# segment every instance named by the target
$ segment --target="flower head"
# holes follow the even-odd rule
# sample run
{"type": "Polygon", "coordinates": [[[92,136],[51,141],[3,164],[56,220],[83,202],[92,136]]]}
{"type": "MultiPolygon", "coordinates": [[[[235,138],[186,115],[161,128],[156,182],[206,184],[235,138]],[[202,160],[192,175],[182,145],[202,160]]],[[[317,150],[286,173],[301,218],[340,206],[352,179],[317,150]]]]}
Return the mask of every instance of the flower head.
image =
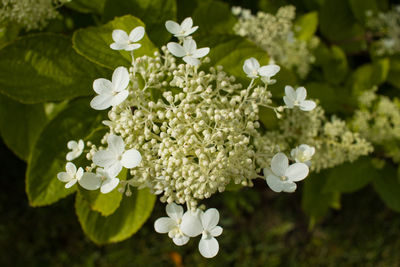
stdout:
{"type": "Polygon", "coordinates": [[[129,93],[127,89],[129,82],[129,75],[128,70],[124,67],[117,67],[113,73],[111,81],[103,78],[96,79],[93,84],[93,89],[98,95],[94,97],[90,103],[90,106],[94,109],[99,110],[103,110],[108,108],[111,106],[116,106],[120,104],[128,97],[129,93]]]}
{"type": "Polygon", "coordinates": [[[268,185],[273,191],[278,192],[294,192],[297,187],[295,182],[303,180],[309,173],[309,169],[307,165],[303,163],[295,163],[289,166],[288,159],[285,154],[281,153],[277,153],[271,160],[271,172],[268,168],[264,168],[264,175],[266,179],[268,185]]]}
{"type": "Polygon", "coordinates": [[[175,22],[170,20],[166,21],[165,26],[168,31],[176,37],[179,38],[183,38],[188,36],[195,32],[198,28],[198,26],[193,27],[193,21],[191,17],[189,17],[184,19],[180,25],[179,24],[175,22]]]}
{"type": "Polygon", "coordinates": [[[125,31],[118,29],[113,31],[112,33],[112,37],[114,41],[110,46],[111,49],[115,50],[119,50],[132,51],[137,49],[141,47],[141,44],[134,43],[140,41],[143,37],[145,32],[144,28],[142,26],[138,26],[130,32],[129,37],[128,35],[125,31]]]}
{"type": "Polygon", "coordinates": [[[315,152],[315,148],[311,146],[304,144],[301,145],[291,150],[291,155],[293,159],[297,162],[304,163],[308,165],[309,166],[311,166],[311,161],[310,161],[315,152]]]}
{"type": "Polygon", "coordinates": [[[219,212],[215,208],[211,208],[206,211],[200,215],[201,220],[203,229],[202,235],[201,239],[199,243],[199,250],[202,256],[209,258],[216,256],[219,250],[219,244],[215,237],[221,235],[223,231],[222,227],[218,226],[217,225],[219,221],[219,212]]]}
{"type": "Polygon", "coordinates": [[[82,153],[84,148],[84,144],[83,140],[80,140],[77,142],[73,140],[72,140],[67,143],[67,147],[73,151],[68,152],[66,156],[66,160],[69,161],[73,160],[79,157],[82,153]]]}
{"type": "Polygon", "coordinates": [[[185,39],[183,43],[183,46],[175,42],[171,42],[167,44],[167,47],[170,53],[177,57],[183,57],[183,60],[188,64],[194,66],[196,66],[200,64],[200,60],[197,58],[201,58],[205,56],[209,53],[210,49],[208,47],[197,49],[197,45],[195,41],[192,39],[185,39]]]}
{"type": "Polygon", "coordinates": [[[66,183],[65,188],[69,188],[73,186],[76,182],[80,180],[83,174],[83,170],[81,167],[77,170],[76,166],[72,163],[71,162],[67,162],[66,167],[66,172],[61,172],[57,174],[57,178],[62,182],[64,182],[66,183]]]}
{"type": "Polygon", "coordinates": [[[108,148],[105,150],[101,150],[96,152],[93,156],[93,162],[98,166],[104,167],[111,175],[117,176],[123,167],[130,169],[135,167],[139,165],[141,161],[141,156],[140,152],[135,149],[125,150],[125,144],[122,137],[111,134],[107,137],[108,148]]]}
{"type": "Polygon", "coordinates": [[[313,110],[316,106],[316,102],[309,100],[305,100],[307,95],[307,90],[303,87],[299,87],[295,90],[290,86],[286,86],[285,89],[285,95],[283,99],[285,103],[288,108],[294,108],[294,106],[298,106],[301,110],[305,111],[309,111],[313,110]]]}
{"type": "Polygon", "coordinates": [[[268,83],[270,84],[275,82],[276,81],[270,79],[271,77],[275,75],[279,72],[280,68],[278,65],[271,64],[260,67],[258,60],[252,57],[244,61],[243,70],[247,75],[247,77],[254,79],[259,77],[260,75],[263,81],[263,82],[268,83]]]}

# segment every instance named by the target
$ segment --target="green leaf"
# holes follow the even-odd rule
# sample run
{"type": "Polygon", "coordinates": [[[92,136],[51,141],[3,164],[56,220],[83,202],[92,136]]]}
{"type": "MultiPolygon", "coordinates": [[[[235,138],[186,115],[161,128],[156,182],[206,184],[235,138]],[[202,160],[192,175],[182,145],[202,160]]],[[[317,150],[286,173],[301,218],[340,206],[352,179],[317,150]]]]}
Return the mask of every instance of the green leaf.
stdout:
{"type": "Polygon", "coordinates": [[[104,11],[104,21],[107,21],[117,16],[121,16],[126,14],[130,14],[142,20],[146,25],[146,31],[153,42],[158,46],[162,46],[171,38],[171,34],[165,29],[165,22],[168,20],[176,21],[177,7],[176,0],[106,0],[104,11]]]}
{"type": "Polygon", "coordinates": [[[308,41],[309,40],[313,37],[317,29],[318,25],[318,12],[314,11],[315,12],[310,12],[303,15],[296,19],[295,26],[295,32],[297,39],[302,40],[308,41]]]}
{"type": "Polygon", "coordinates": [[[128,238],[138,231],[150,215],[155,203],[156,197],[148,192],[148,190],[134,190],[132,196],[123,198],[119,207],[114,213],[106,217],[95,211],[92,211],[88,202],[78,193],[76,197],[75,207],[78,218],[82,228],[85,233],[91,240],[97,244],[103,244],[117,242],[124,240],[128,238]]]}
{"type": "Polygon", "coordinates": [[[366,185],[373,180],[380,178],[380,174],[378,170],[371,164],[371,159],[367,157],[363,157],[352,163],[349,162],[328,170],[326,176],[327,176],[327,180],[323,190],[326,192],[330,192],[351,193],[356,191],[362,188],[366,185]]]}
{"type": "Polygon", "coordinates": [[[343,50],[339,47],[334,45],[329,48],[323,44],[320,44],[316,50],[315,55],[317,60],[316,64],[321,66],[323,70],[323,74],[325,79],[329,82],[333,84],[340,84],[344,80],[348,73],[349,69],[346,55],[343,50]]]}
{"type": "Polygon", "coordinates": [[[392,55],[390,59],[390,71],[389,71],[387,79],[390,84],[400,89],[400,55],[392,55]]]}
{"type": "Polygon", "coordinates": [[[102,14],[104,9],[105,0],[74,0],[67,3],[66,4],[67,7],[78,11],[78,12],[87,13],[93,13],[102,14]]]}
{"type": "Polygon", "coordinates": [[[90,108],[89,103],[90,99],[84,98],[72,102],[63,110],[44,128],[35,145],[28,161],[28,166],[26,176],[26,189],[29,201],[31,206],[42,206],[51,204],[72,193],[76,190],[76,185],[69,189],[65,189],[64,184],[57,179],[57,173],[65,170],[66,159],[65,158],[67,152],[69,151],[66,145],[68,141],[73,140],[85,139],[93,130],[101,126],[101,121],[105,116],[104,112],[99,112],[90,108]]]}
{"type": "MultiPolygon", "coordinates": [[[[108,68],[113,69],[117,68],[119,66],[131,66],[131,57],[130,52],[112,50],[109,45],[113,43],[112,34],[113,30],[118,29],[124,30],[128,33],[137,26],[145,26],[142,21],[132,16],[129,15],[117,18],[104,25],[97,27],[91,27],[75,31],[72,40],[74,49],[89,60],[95,63],[108,68]]],[[[151,56],[156,51],[156,47],[152,44],[146,34],[140,42],[141,46],[139,49],[134,51],[135,57],[146,55],[151,56]]]]}
{"type": "Polygon", "coordinates": [[[354,15],[358,21],[364,25],[366,21],[366,15],[367,11],[372,11],[375,15],[379,10],[379,9],[377,1],[383,2],[386,0],[349,0],[349,4],[354,15]]]}
{"type": "Polygon", "coordinates": [[[35,142],[44,126],[48,121],[43,104],[34,104],[32,105],[22,104],[0,94],[0,133],[5,143],[17,156],[26,161],[35,142]]]}
{"type": "Polygon", "coordinates": [[[384,170],[381,173],[380,178],[374,179],[373,184],[375,189],[383,201],[387,206],[395,211],[400,212],[400,182],[397,178],[396,171],[392,166],[386,166],[384,170]]]}
{"type": "Polygon", "coordinates": [[[192,17],[193,17],[194,25],[200,26],[196,33],[205,34],[203,33],[212,34],[234,34],[233,27],[237,21],[230,9],[228,4],[218,1],[207,0],[209,1],[200,1],[198,6],[195,10],[192,17]]]}
{"type": "Polygon", "coordinates": [[[91,95],[93,93],[92,84],[94,79],[100,77],[107,75],[108,71],[93,64],[77,54],[72,48],[70,39],[64,36],[47,33],[23,37],[6,46],[0,50],[0,92],[20,102],[29,104],[50,101],[56,101],[75,98],[75,97],[91,95]]]}

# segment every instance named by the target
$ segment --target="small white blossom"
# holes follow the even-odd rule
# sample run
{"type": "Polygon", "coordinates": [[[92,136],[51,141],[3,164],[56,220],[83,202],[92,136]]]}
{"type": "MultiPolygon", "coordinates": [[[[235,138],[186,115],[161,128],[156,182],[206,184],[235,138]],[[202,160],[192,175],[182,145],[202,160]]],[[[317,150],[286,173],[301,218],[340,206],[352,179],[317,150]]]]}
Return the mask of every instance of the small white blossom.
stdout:
{"type": "Polygon", "coordinates": [[[127,98],[129,93],[127,89],[129,82],[129,75],[128,70],[124,67],[117,67],[113,73],[111,81],[103,78],[96,79],[93,84],[93,89],[98,95],[94,97],[90,103],[90,106],[94,109],[99,110],[103,110],[108,108],[111,106],[116,106],[120,104],[127,98]]]}
{"type": "Polygon", "coordinates": [[[129,37],[128,35],[125,31],[117,29],[112,32],[112,37],[114,41],[110,46],[111,49],[115,50],[119,50],[132,51],[137,49],[141,47],[141,44],[137,44],[136,42],[140,41],[143,37],[145,32],[144,28],[142,26],[138,26],[130,32],[129,37]]]}
{"type": "Polygon", "coordinates": [[[183,46],[175,42],[171,42],[167,44],[167,47],[170,53],[177,57],[183,57],[183,59],[187,64],[191,65],[196,66],[200,64],[200,60],[197,58],[201,58],[205,56],[209,53],[210,49],[208,47],[197,49],[197,45],[195,41],[192,39],[185,39],[183,43],[183,46]]]}
{"type": "Polygon", "coordinates": [[[188,242],[190,238],[183,233],[180,228],[180,225],[182,221],[183,213],[183,209],[181,206],[174,203],[171,203],[166,206],[166,212],[169,217],[163,217],[156,220],[154,224],[155,231],[159,233],[168,233],[168,236],[173,239],[173,241],[176,245],[180,246],[184,245],[188,242]]]}
{"type": "Polygon", "coordinates": [[[71,151],[67,153],[66,158],[67,161],[71,161],[79,157],[82,153],[84,148],[84,144],[83,140],[80,140],[77,142],[73,140],[72,140],[67,143],[67,146],[71,151]]]}
{"type": "Polygon", "coordinates": [[[305,100],[307,95],[307,90],[303,87],[299,87],[295,90],[290,86],[286,86],[285,89],[285,95],[283,99],[285,103],[288,108],[294,108],[294,106],[298,106],[301,110],[305,111],[309,111],[313,110],[316,106],[316,102],[309,100],[305,100]]]}
{"type": "Polygon", "coordinates": [[[198,28],[198,26],[193,27],[193,21],[191,17],[189,17],[184,19],[180,25],[179,24],[175,22],[170,20],[166,21],[165,25],[167,30],[176,37],[179,38],[183,38],[188,36],[195,32],[198,28]]]}
{"type": "Polygon", "coordinates": [[[315,152],[315,148],[311,146],[304,144],[301,145],[291,150],[291,155],[293,159],[297,162],[304,163],[309,166],[311,166],[311,161],[310,161],[315,152]]]}
{"type": "Polygon", "coordinates": [[[96,190],[100,188],[100,192],[104,194],[106,194],[110,192],[115,189],[118,185],[120,180],[115,176],[118,174],[112,173],[108,170],[102,169],[103,168],[99,168],[96,170],[96,174],[89,172],[84,173],[82,177],[79,182],[80,185],[84,188],[88,190],[96,190]]]}
{"type": "Polygon", "coordinates": [[[247,75],[247,77],[254,79],[259,77],[260,75],[261,77],[263,82],[271,84],[275,82],[275,80],[271,80],[270,78],[275,75],[279,72],[280,68],[278,65],[273,64],[267,65],[260,67],[258,60],[252,57],[244,61],[243,70],[247,75]]]}
{"type": "Polygon", "coordinates": [[[281,153],[277,153],[271,160],[271,167],[272,173],[268,168],[264,168],[264,175],[266,179],[268,186],[275,192],[294,192],[298,186],[294,183],[302,180],[309,174],[309,169],[307,165],[303,163],[295,163],[289,166],[288,159],[285,154],[281,153]]]}
{"type": "Polygon", "coordinates": [[[108,172],[117,176],[123,167],[130,169],[135,167],[139,165],[142,158],[140,152],[135,149],[132,149],[125,151],[125,144],[122,137],[110,134],[107,139],[108,146],[107,150],[101,150],[96,152],[93,157],[93,162],[98,166],[104,167],[108,172]]]}
{"type": "Polygon", "coordinates": [[[69,188],[73,186],[76,182],[80,180],[83,174],[83,170],[81,167],[77,170],[76,166],[73,163],[69,162],[66,165],[66,172],[61,172],[57,174],[57,178],[62,182],[64,182],[66,183],[65,188],[69,188]]]}
{"type": "Polygon", "coordinates": [[[201,220],[203,229],[202,237],[199,243],[199,250],[202,256],[209,258],[216,256],[219,250],[219,244],[215,237],[221,235],[223,231],[222,227],[218,226],[217,225],[219,221],[219,211],[214,208],[209,209],[200,215],[201,220]]]}

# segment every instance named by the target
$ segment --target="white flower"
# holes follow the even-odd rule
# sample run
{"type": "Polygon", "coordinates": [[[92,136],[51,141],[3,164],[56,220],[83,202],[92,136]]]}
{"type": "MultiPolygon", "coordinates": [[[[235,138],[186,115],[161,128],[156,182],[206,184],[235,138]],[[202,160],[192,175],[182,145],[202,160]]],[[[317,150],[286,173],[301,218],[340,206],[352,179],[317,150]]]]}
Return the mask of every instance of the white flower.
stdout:
{"type": "Polygon", "coordinates": [[[189,17],[184,19],[180,25],[179,24],[175,22],[170,20],[166,21],[165,25],[167,30],[177,38],[181,38],[186,37],[195,32],[198,28],[198,26],[192,27],[193,25],[193,21],[191,17],[189,17]]]}
{"type": "Polygon", "coordinates": [[[278,192],[294,192],[297,187],[294,182],[300,181],[304,179],[309,173],[309,169],[307,165],[303,163],[295,163],[289,166],[288,159],[285,154],[281,153],[277,153],[271,160],[271,167],[272,173],[268,168],[264,168],[264,175],[266,179],[268,185],[273,191],[278,192]]]}
{"type": "Polygon", "coordinates": [[[115,176],[118,174],[112,173],[108,170],[102,169],[103,168],[99,168],[96,170],[96,174],[89,172],[84,173],[82,177],[79,182],[80,185],[84,188],[88,190],[96,190],[100,188],[101,193],[106,194],[110,192],[115,189],[118,185],[120,180],[115,176]]]}
{"type": "Polygon", "coordinates": [[[288,108],[292,108],[295,106],[299,106],[300,109],[304,111],[309,111],[313,110],[316,106],[316,102],[309,100],[305,100],[306,98],[307,92],[305,88],[303,87],[298,87],[295,92],[295,90],[290,86],[286,86],[285,89],[285,95],[283,99],[285,103],[288,108]]]}
{"type": "Polygon", "coordinates": [[[261,77],[263,82],[271,84],[275,81],[270,79],[270,78],[275,75],[279,72],[280,68],[278,65],[271,64],[260,67],[258,60],[252,57],[244,61],[243,70],[247,75],[247,77],[254,79],[259,77],[260,75],[261,77]]]}
{"type": "Polygon", "coordinates": [[[201,220],[203,229],[202,237],[199,243],[199,250],[202,256],[209,258],[216,256],[219,250],[219,244],[215,237],[221,235],[223,230],[222,227],[218,226],[217,225],[219,221],[219,213],[217,209],[211,208],[205,212],[200,215],[201,220]]]}
{"type": "Polygon", "coordinates": [[[77,142],[73,140],[72,140],[67,143],[67,146],[71,151],[67,153],[66,158],[67,161],[71,161],[79,157],[82,153],[84,148],[84,144],[83,140],[80,140],[77,142]]]}
{"type": "Polygon", "coordinates": [[[191,65],[196,66],[200,64],[200,60],[197,59],[205,56],[209,53],[210,49],[208,47],[197,49],[197,47],[196,42],[192,39],[185,39],[183,43],[183,46],[177,43],[173,42],[168,43],[167,46],[168,49],[174,56],[179,57],[183,57],[183,59],[187,64],[191,65]]]}
{"type": "Polygon", "coordinates": [[[57,178],[61,181],[67,183],[65,186],[65,188],[69,188],[73,186],[76,182],[80,180],[83,174],[83,170],[81,167],[77,170],[75,165],[73,163],[69,162],[66,165],[66,172],[61,172],[57,174],[57,178]]]}
{"type": "Polygon", "coordinates": [[[141,47],[141,44],[134,43],[142,39],[144,35],[145,31],[143,27],[142,26],[138,26],[130,32],[129,37],[128,35],[125,31],[117,29],[112,32],[112,37],[114,41],[110,46],[111,49],[115,50],[119,50],[132,51],[137,49],[141,47]]]}
{"type": "Polygon", "coordinates": [[[301,145],[291,150],[291,155],[293,159],[297,162],[304,163],[309,166],[311,166],[311,161],[310,161],[315,152],[315,148],[311,146],[304,144],[301,145]]]}
{"type": "Polygon", "coordinates": [[[169,217],[163,217],[156,220],[154,224],[155,231],[159,233],[168,233],[168,236],[173,239],[173,241],[176,245],[180,246],[184,245],[188,242],[190,238],[183,233],[180,228],[180,225],[182,221],[183,213],[183,209],[181,206],[174,203],[171,203],[166,206],[166,212],[169,217]]]}
{"type": "Polygon", "coordinates": [[[132,149],[125,151],[125,145],[122,137],[110,134],[107,139],[108,146],[107,150],[101,150],[96,152],[93,156],[93,162],[98,166],[104,167],[108,172],[117,176],[123,167],[130,169],[135,167],[139,165],[142,158],[140,152],[135,149],[132,149]]]}
{"type": "Polygon", "coordinates": [[[128,70],[124,67],[117,67],[113,73],[111,81],[106,79],[101,78],[94,81],[93,86],[94,91],[99,95],[95,96],[90,103],[90,106],[94,109],[99,110],[103,110],[108,108],[111,106],[116,106],[120,104],[127,98],[129,93],[127,89],[129,82],[129,75],[128,70]]]}

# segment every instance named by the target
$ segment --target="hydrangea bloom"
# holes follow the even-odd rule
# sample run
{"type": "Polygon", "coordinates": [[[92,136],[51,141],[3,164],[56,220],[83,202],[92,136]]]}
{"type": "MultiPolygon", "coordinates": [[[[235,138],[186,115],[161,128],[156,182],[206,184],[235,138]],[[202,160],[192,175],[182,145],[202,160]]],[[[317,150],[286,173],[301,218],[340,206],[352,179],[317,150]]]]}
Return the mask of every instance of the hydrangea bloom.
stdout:
{"type": "Polygon", "coordinates": [[[66,158],[67,161],[71,161],[79,157],[82,153],[84,148],[84,144],[83,140],[80,140],[77,142],[73,140],[72,140],[67,143],[67,146],[71,151],[67,153],[66,158]]]}
{"type": "Polygon", "coordinates": [[[138,26],[131,31],[129,35],[124,31],[119,29],[113,31],[112,33],[112,37],[114,41],[110,46],[111,49],[118,50],[132,51],[137,49],[141,47],[141,44],[135,43],[139,41],[143,38],[145,32],[144,27],[140,26],[138,26]]]}
{"type": "Polygon", "coordinates": [[[258,60],[252,57],[244,61],[243,70],[247,75],[247,77],[254,79],[259,77],[260,75],[265,83],[273,83],[273,82],[270,78],[275,75],[279,72],[280,68],[278,65],[273,64],[260,67],[258,60]]]}
{"type": "Polygon", "coordinates": [[[97,168],[96,173],[96,174],[89,172],[84,173],[84,174],[80,180],[80,185],[84,188],[88,190],[96,190],[100,188],[100,192],[104,194],[106,194],[110,192],[115,189],[118,185],[120,180],[115,176],[118,175],[102,168],[97,168]]]}
{"type": "Polygon", "coordinates": [[[83,170],[81,167],[77,170],[76,166],[73,163],[69,162],[66,165],[66,172],[61,172],[57,174],[57,178],[62,182],[64,182],[66,183],[65,188],[69,188],[73,186],[76,182],[80,181],[80,180],[83,175],[83,170]]]}
{"type": "Polygon", "coordinates": [[[197,49],[197,45],[195,41],[192,39],[185,39],[183,43],[183,46],[177,43],[173,42],[168,43],[167,46],[169,51],[175,56],[179,57],[183,57],[183,60],[190,65],[195,66],[199,65],[200,63],[199,59],[197,58],[201,58],[205,56],[209,53],[210,49],[208,47],[197,49]]]}
{"type": "Polygon", "coordinates": [[[181,24],[179,24],[175,22],[170,20],[166,21],[165,25],[167,30],[176,37],[180,39],[186,37],[187,37],[193,33],[198,29],[198,26],[193,27],[193,22],[192,18],[188,17],[183,20],[181,24]]]}
{"type": "Polygon", "coordinates": [[[310,161],[315,152],[315,148],[306,144],[303,144],[291,150],[291,155],[293,159],[297,162],[304,163],[308,165],[309,166],[311,166],[311,161],[310,161]]]}
{"type": "Polygon", "coordinates": [[[199,250],[202,255],[207,258],[211,258],[217,255],[219,248],[219,244],[215,237],[221,235],[223,231],[222,227],[218,226],[217,225],[219,221],[219,213],[217,209],[211,208],[206,211],[199,216],[201,220],[203,229],[201,239],[199,243],[199,250]]]}
{"type": "Polygon", "coordinates": [[[285,95],[283,99],[285,103],[288,108],[294,108],[294,106],[298,106],[301,110],[305,111],[309,111],[313,110],[316,106],[316,102],[309,100],[305,100],[307,95],[307,90],[303,87],[299,87],[295,90],[290,86],[286,86],[285,89],[285,95]]]}

